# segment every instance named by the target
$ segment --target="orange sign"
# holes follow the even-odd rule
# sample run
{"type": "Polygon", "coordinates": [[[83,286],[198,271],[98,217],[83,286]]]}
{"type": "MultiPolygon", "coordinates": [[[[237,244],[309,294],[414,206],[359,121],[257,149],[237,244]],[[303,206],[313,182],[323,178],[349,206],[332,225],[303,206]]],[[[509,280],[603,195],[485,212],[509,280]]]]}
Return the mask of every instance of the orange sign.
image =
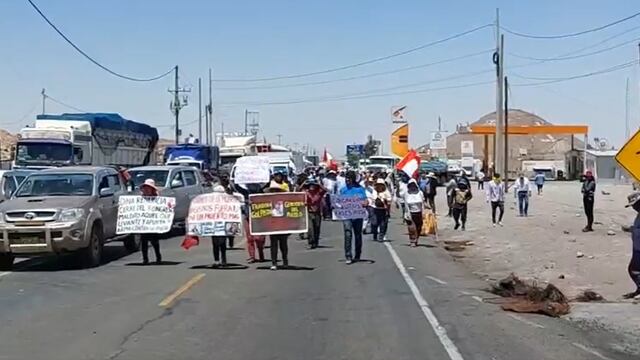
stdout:
{"type": "Polygon", "coordinates": [[[409,143],[408,139],[409,133],[409,124],[401,124],[391,135],[391,153],[395,156],[399,158],[404,158],[409,152],[409,143]]]}

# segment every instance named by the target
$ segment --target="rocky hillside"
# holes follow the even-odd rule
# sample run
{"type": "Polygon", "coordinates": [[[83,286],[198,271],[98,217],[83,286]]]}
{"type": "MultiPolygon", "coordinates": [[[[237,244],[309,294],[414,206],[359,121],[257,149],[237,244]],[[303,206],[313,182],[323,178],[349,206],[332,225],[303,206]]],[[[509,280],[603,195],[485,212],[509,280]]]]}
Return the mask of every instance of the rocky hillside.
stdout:
{"type": "Polygon", "coordinates": [[[13,159],[13,150],[15,147],[17,139],[17,136],[3,129],[0,129],[0,161],[9,161],[13,159]]]}

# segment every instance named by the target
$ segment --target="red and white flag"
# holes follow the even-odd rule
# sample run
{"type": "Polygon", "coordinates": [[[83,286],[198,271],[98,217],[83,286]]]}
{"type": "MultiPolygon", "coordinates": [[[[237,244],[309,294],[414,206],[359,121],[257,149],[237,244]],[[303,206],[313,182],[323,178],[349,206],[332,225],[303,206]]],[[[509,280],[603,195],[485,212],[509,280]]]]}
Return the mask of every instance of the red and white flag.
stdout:
{"type": "Polygon", "coordinates": [[[400,106],[402,107],[393,108],[392,111],[392,122],[395,123],[406,123],[405,115],[406,107],[408,106],[400,106]]]}
{"type": "Polygon", "coordinates": [[[421,160],[419,156],[415,150],[412,150],[396,165],[396,169],[404,172],[410,177],[414,178],[417,174],[419,170],[421,160]]]}

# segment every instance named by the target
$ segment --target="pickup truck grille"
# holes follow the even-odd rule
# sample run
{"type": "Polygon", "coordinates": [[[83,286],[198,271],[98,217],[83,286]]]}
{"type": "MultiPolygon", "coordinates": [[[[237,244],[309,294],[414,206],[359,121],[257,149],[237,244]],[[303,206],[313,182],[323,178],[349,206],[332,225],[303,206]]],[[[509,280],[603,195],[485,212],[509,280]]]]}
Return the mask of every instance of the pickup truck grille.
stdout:
{"type": "Polygon", "coordinates": [[[42,210],[38,211],[12,211],[6,212],[6,222],[19,222],[23,223],[32,222],[40,223],[45,222],[54,221],[55,219],[56,212],[52,210],[42,210]]]}

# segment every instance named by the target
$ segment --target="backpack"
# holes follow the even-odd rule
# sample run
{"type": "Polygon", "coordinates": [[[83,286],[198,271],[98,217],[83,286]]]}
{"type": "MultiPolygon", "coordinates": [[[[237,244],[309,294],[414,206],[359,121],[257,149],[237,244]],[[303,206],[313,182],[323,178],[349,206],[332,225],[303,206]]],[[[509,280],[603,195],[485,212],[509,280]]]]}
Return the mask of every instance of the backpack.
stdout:
{"type": "Polygon", "coordinates": [[[455,203],[461,205],[465,205],[468,201],[468,194],[469,190],[462,190],[458,189],[455,193],[455,197],[454,199],[455,203]]]}

